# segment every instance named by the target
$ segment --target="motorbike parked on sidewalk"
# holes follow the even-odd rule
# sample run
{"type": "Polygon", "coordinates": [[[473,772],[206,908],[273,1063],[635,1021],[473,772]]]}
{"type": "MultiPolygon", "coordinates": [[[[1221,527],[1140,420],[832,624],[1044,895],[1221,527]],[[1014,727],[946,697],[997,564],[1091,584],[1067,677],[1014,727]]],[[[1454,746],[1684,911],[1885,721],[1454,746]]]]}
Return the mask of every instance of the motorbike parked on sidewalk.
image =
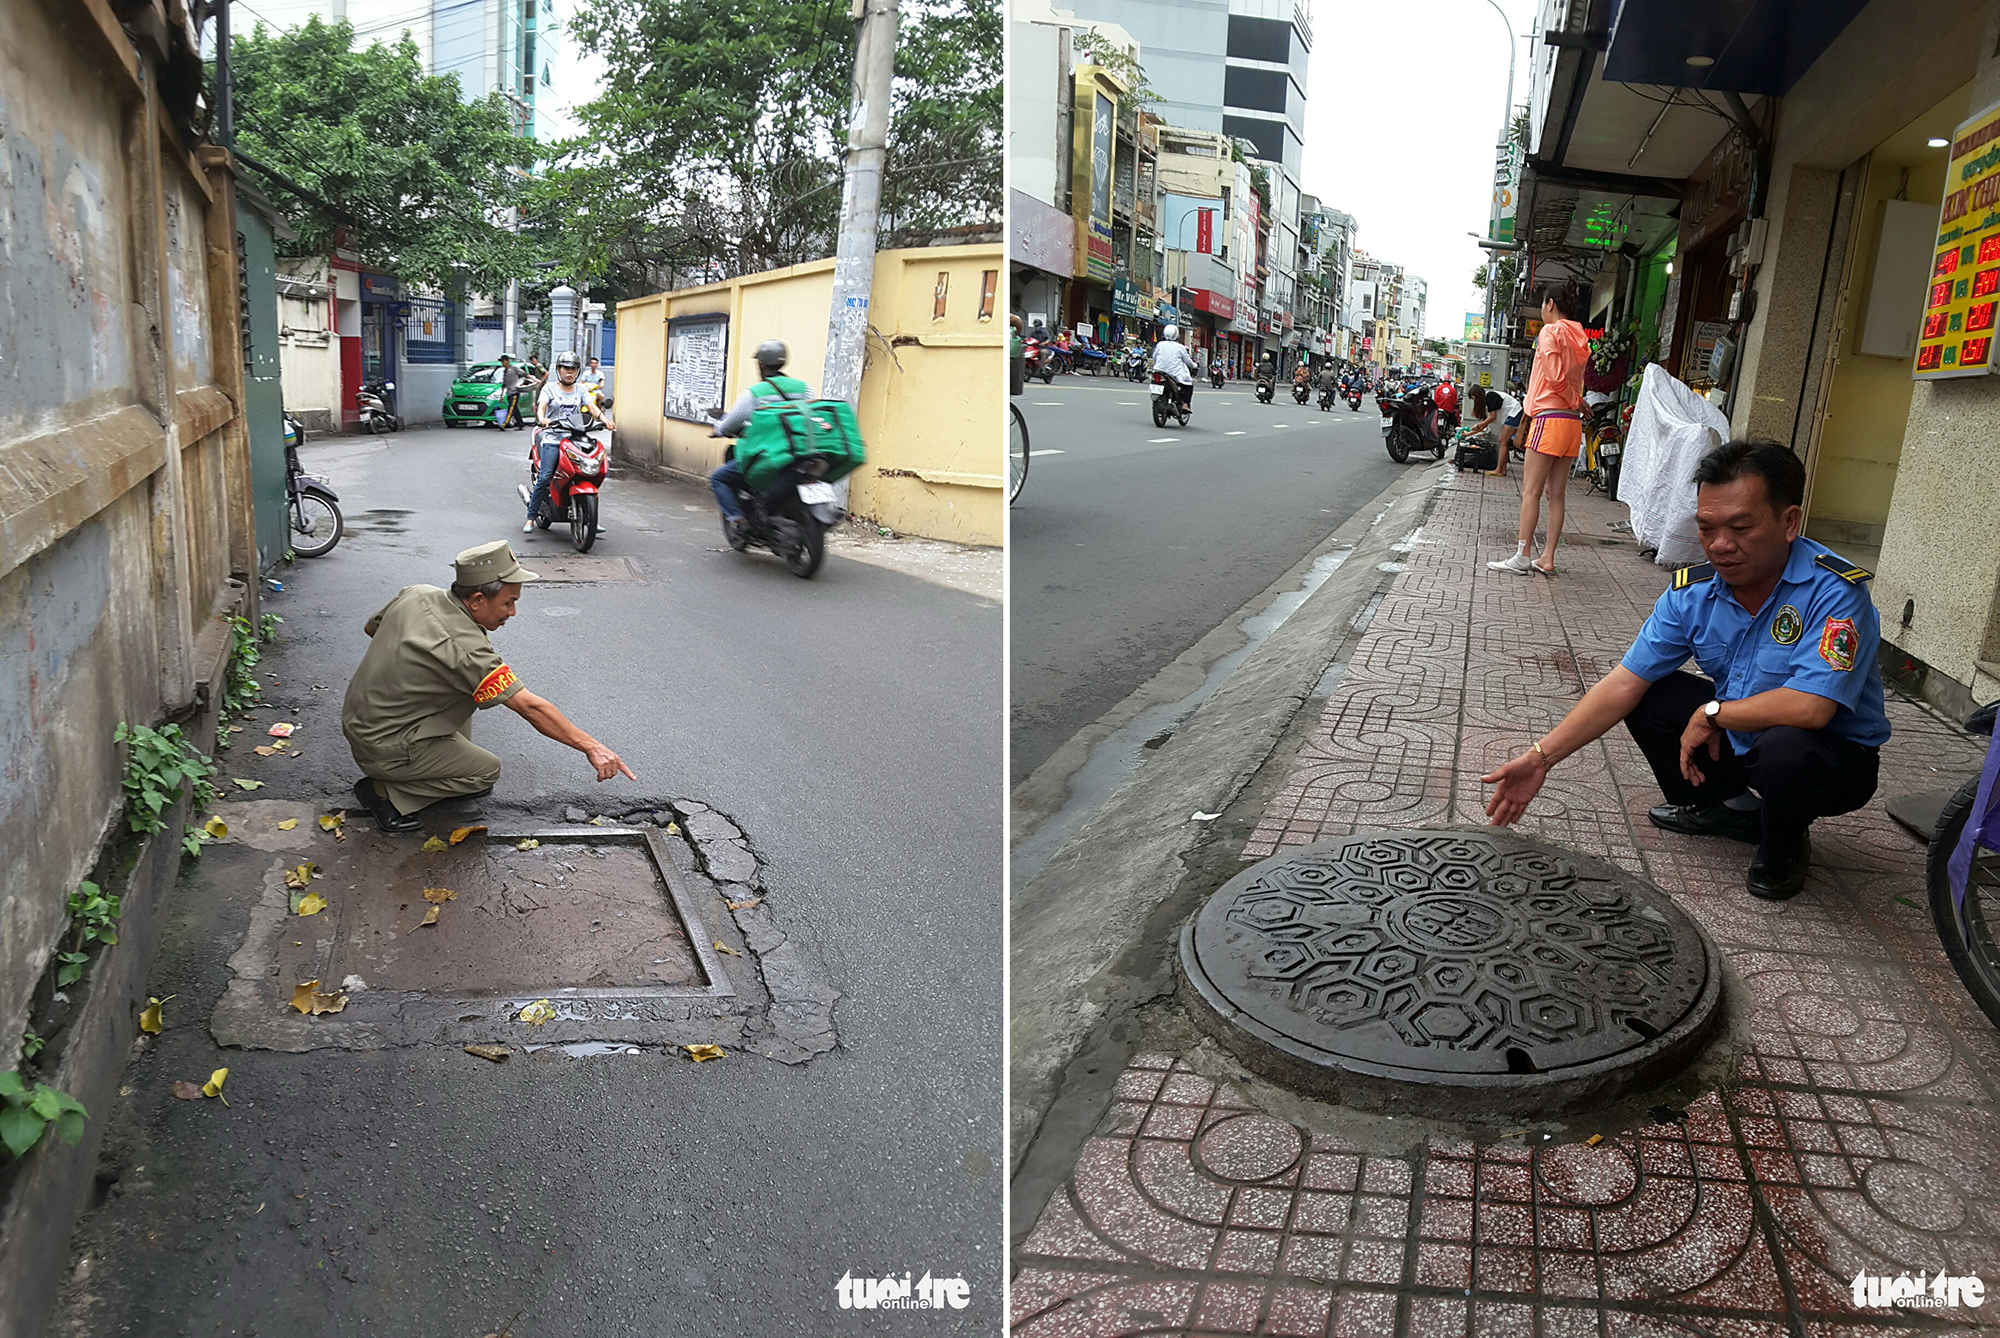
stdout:
{"type": "MultiPolygon", "coordinates": [[[[1974,821],[1980,776],[1974,773],[1944,804],[1929,842],[1926,863],[1927,907],[1954,969],[1983,1012],[2000,1027],[2000,854],[1974,847],[1967,878],[1962,916],[1953,889],[1949,865],[1969,821],[1974,821]]],[[[1993,735],[1999,701],[1978,709],[1964,724],[1974,735],[1993,735]]]]}
{"type": "Polygon", "coordinates": [[[1152,416],[1156,427],[1166,428],[1168,415],[1173,415],[1180,427],[1185,427],[1191,416],[1192,385],[1169,380],[1164,372],[1156,370],[1151,373],[1150,395],[1152,416]]]}
{"type": "Polygon", "coordinates": [[[378,435],[396,431],[402,426],[394,411],[392,397],[396,384],[378,379],[364,384],[355,397],[357,411],[366,431],[378,435]]]}
{"type": "MultiPolygon", "coordinates": [[[[598,539],[600,488],[608,476],[609,455],[606,444],[591,437],[594,421],[574,410],[551,427],[539,429],[532,440],[536,448],[557,451],[555,468],[547,493],[532,518],[536,526],[545,531],[559,519],[569,523],[572,546],[579,552],[588,552],[598,539]]],[[[538,450],[531,448],[528,458],[529,483],[518,488],[524,506],[530,502],[536,477],[538,450]]]]}
{"type": "Polygon", "coordinates": [[[304,429],[297,419],[285,411],[283,415],[287,496],[288,547],[294,556],[308,558],[323,556],[336,546],[344,533],[344,522],[337,497],[325,476],[307,473],[299,462],[298,449],[304,439],[304,429]]]}
{"type": "Polygon", "coordinates": [[[1456,427],[1455,415],[1447,415],[1436,406],[1430,387],[1414,381],[1401,387],[1387,386],[1376,397],[1385,444],[1392,461],[1404,464],[1413,452],[1427,450],[1441,460],[1446,452],[1451,433],[1456,427]]]}

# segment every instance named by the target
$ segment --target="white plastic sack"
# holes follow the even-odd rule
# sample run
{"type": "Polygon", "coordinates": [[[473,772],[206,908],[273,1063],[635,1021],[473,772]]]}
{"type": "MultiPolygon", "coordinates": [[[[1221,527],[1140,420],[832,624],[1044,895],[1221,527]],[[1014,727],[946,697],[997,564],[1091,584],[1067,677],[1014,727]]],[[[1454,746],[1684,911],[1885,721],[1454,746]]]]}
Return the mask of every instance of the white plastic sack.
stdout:
{"type": "Polygon", "coordinates": [[[1647,365],[1624,449],[1618,486],[1619,499],[1628,506],[1633,532],[1642,549],[1656,549],[1656,564],[1669,568],[1703,560],[1695,526],[1696,489],[1691,476],[1701,457],[1728,438],[1729,424],[1720,411],[1656,363],[1647,365]]]}

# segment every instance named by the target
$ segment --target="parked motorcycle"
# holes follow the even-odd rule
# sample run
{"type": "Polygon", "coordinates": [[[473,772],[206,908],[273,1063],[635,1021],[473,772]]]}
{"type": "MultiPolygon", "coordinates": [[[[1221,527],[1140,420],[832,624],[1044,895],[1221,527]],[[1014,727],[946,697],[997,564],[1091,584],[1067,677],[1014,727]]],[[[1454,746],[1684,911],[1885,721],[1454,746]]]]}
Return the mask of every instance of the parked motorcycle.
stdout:
{"type": "Polygon", "coordinates": [[[344,533],[344,522],[337,498],[326,476],[305,473],[299,460],[298,448],[305,438],[302,425],[287,412],[283,414],[287,491],[288,545],[294,556],[305,558],[323,556],[337,545],[344,533]]]}
{"type": "MultiPolygon", "coordinates": [[[[821,479],[829,464],[824,456],[806,456],[784,469],[762,495],[740,484],[734,491],[745,521],[740,529],[723,520],[724,539],[734,551],[743,552],[754,546],[769,550],[781,558],[790,572],[802,578],[811,578],[823,563],[826,531],[841,520],[834,487],[821,479]]],[[[1022,423],[1022,478],[1026,467],[1026,425],[1022,423]]]]}
{"type": "Polygon", "coordinates": [[[1430,450],[1438,460],[1443,459],[1451,433],[1457,426],[1455,415],[1446,415],[1439,410],[1428,387],[1413,382],[1401,387],[1387,387],[1376,397],[1385,444],[1391,459],[1400,464],[1406,462],[1413,451],[1430,450]]]}
{"type": "Polygon", "coordinates": [[[1191,403],[1192,385],[1170,381],[1163,371],[1152,371],[1150,388],[1152,419],[1158,428],[1166,428],[1168,415],[1174,415],[1179,426],[1185,427],[1191,415],[1191,403]]]}
{"type": "MultiPolygon", "coordinates": [[[[1974,846],[1968,872],[1962,914],[1952,886],[1949,864],[1975,808],[1980,776],[1968,777],[1942,808],[1928,846],[1926,874],[1929,911],[1955,971],[1987,1017],[2000,1027],[2000,855],[1974,846]]],[[[1973,734],[1993,734],[1998,702],[1979,708],[1965,723],[1973,734]]]]}
{"type": "Polygon", "coordinates": [[[395,390],[395,383],[378,380],[364,384],[355,397],[357,411],[364,426],[369,433],[379,435],[399,430],[401,424],[394,411],[392,397],[395,390]]]}
{"type": "MultiPolygon", "coordinates": [[[[591,438],[593,420],[573,411],[554,426],[537,430],[533,439],[539,449],[559,452],[548,492],[532,519],[539,529],[547,530],[557,519],[569,523],[572,546],[579,552],[588,552],[598,538],[600,489],[608,474],[609,451],[603,442],[591,438]]],[[[531,449],[528,459],[529,482],[518,489],[524,506],[530,502],[537,472],[536,451],[531,449]]]]}

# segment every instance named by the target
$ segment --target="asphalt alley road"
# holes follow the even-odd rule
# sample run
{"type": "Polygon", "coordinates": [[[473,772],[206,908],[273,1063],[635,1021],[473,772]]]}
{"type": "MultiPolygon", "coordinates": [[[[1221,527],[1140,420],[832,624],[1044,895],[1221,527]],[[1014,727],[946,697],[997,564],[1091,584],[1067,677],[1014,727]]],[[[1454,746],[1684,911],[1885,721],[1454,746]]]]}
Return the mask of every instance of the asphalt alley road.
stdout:
{"type": "MultiPolygon", "coordinates": [[[[813,582],[794,579],[773,556],[726,552],[707,490],[614,473],[604,493],[609,534],[591,556],[636,558],[646,582],[529,587],[495,644],[522,679],[619,752],[641,779],[597,785],[579,755],[540,737],[508,710],[482,712],[473,731],[506,767],[489,807],[496,821],[560,817],[567,804],[614,815],[669,797],[699,800],[733,817],[760,857],[773,919],[838,988],[838,1048],[797,1068],[744,1053],[696,1066],[677,1051],[569,1059],[549,1051],[494,1066],[450,1046],[290,1054],[218,1048],[206,1027],[257,894],[226,845],[183,867],[150,989],[166,997],[167,1033],[140,1048],[107,1121],[102,1203],[83,1219],[55,1335],[415,1335],[478,1338],[512,1320],[516,1338],[996,1331],[1001,1323],[1001,614],[998,603],[834,555],[813,582]],[[839,1310],[834,1286],[848,1272],[966,1278],[968,1309],[920,1315],[839,1310]],[[231,1103],[173,1100],[171,1082],[226,1065],[231,1103]]],[[[276,711],[253,712],[246,741],[277,717],[304,721],[300,761],[226,753],[223,774],[267,780],[257,796],[345,807],[355,772],[339,732],[340,696],[364,645],[362,621],[406,583],[447,583],[452,554],[506,536],[532,570],[541,555],[571,555],[565,528],[522,537],[515,482],[524,475],[525,433],[433,430],[309,443],[305,467],[332,475],[351,528],[332,555],[280,569],[287,589],[264,600],[286,623],[257,673],[276,711]]]]}
{"type": "Polygon", "coordinates": [[[1248,382],[1196,388],[1189,427],[1154,428],[1145,384],[1069,376],[1048,385],[1033,382],[1017,400],[1030,429],[1031,471],[1012,511],[1010,537],[1010,786],[1026,778],[1062,745],[1274,582],[1404,470],[1386,455],[1372,397],[1355,413],[1341,400],[1328,412],[1296,404],[1283,386],[1273,405],[1258,404],[1248,382]]]}

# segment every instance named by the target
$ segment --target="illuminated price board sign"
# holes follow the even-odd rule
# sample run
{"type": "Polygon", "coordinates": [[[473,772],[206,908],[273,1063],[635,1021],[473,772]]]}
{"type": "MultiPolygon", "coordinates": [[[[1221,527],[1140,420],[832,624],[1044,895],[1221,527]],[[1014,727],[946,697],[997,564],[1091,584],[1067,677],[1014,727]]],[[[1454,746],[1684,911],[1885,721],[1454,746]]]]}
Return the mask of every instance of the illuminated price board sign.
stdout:
{"type": "Polygon", "coordinates": [[[1913,376],[1925,380],[1988,374],[1992,370],[1996,304],[2000,302],[2000,103],[1961,123],[1953,137],[1920,336],[1914,357],[1913,376]]]}

